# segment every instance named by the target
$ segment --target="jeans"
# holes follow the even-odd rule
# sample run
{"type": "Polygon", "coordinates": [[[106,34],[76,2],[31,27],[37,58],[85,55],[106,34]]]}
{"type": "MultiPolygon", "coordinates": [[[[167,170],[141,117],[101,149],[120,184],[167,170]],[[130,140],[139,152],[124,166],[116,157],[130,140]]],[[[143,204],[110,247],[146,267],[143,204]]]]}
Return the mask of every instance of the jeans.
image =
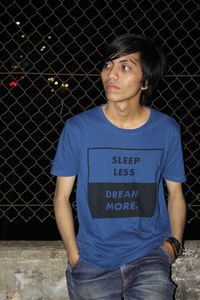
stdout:
{"type": "Polygon", "coordinates": [[[130,300],[134,299],[141,300],[168,300],[173,299],[173,296],[175,285],[171,280],[170,274],[171,268],[171,259],[166,249],[162,246],[155,249],[149,254],[141,258],[137,259],[114,270],[108,271],[104,271],[91,266],[79,259],[73,268],[73,270],[69,264],[66,273],[67,281],[70,300],[90,300],[94,299],[103,300],[130,300]]]}

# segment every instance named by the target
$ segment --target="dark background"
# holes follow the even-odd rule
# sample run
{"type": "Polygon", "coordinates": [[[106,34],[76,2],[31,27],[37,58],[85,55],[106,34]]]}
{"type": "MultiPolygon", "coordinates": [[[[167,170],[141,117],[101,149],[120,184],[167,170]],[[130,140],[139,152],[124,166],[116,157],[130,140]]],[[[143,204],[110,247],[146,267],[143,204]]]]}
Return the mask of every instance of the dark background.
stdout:
{"type": "MultiPolygon", "coordinates": [[[[154,96],[153,107],[175,118],[181,127],[186,172],[188,180],[183,186],[188,208],[185,239],[199,239],[200,212],[199,185],[199,104],[197,100],[199,77],[199,66],[197,62],[199,58],[199,6],[198,1],[191,0],[187,1],[124,1],[88,1],[84,0],[76,1],[41,1],[11,1],[1,0],[1,23],[0,34],[3,45],[0,53],[2,62],[0,70],[1,80],[1,166],[0,170],[1,182],[0,205],[0,239],[29,240],[51,240],[60,239],[55,222],[52,202],[55,186],[55,178],[50,175],[50,169],[60,133],[65,122],[68,118],[82,111],[101,104],[105,101],[102,86],[99,75],[101,56],[107,44],[117,36],[128,32],[143,34],[155,39],[163,48],[168,57],[168,71],[160,83],[154,96]]],[[[75,186],[71,199],[74,210],[76,229],[78,228],[75,203],[75,186]]]]}

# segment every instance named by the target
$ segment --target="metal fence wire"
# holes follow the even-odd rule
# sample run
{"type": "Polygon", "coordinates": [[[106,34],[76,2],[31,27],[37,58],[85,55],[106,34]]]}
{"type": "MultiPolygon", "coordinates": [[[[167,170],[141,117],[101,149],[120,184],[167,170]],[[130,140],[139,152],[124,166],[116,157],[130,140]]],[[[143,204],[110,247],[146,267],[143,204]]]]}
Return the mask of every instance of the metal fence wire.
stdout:
{"type": "MultiPolygon", "coordinates": [[[[52,200],[55,187],[55,178],[50,175],[50,169],[60,134],[66,120],[79,112],[102,104],[105,100],[102,86],[99,74],[100,70],[99,63],[105,46],[117,36],[128,32],[143,34],[155,39],[164,49],[168,57],[169,67],[154,96],[153,107],[174,117],[181,126],[186,171],[188,179],[183,188],[188,205],[187,223],[200,219],[200,205],[198,185],[199,147],[198,141],[199,133],[199,105],[197,101],[199,73],[199,67],[197,61],[199,57],[199,23],[200,19],[198,1],[136,0],[116,0],[98,1],[88,0],[65,1],[51,0],[15,1],[1,0],[1,14],[2,24],[0,28],[0,34],[3,45],[0,56],[2,61],[0,73],[2,78],[1,93],[1,174],[0,217],[12,222],[19,218],[27,222],[34,218],[42,222],[49,218],[54,219],[53,205],[52,200]]],[[[75,207],[75,201],[72,195],[73,207],[75,207]]]]}

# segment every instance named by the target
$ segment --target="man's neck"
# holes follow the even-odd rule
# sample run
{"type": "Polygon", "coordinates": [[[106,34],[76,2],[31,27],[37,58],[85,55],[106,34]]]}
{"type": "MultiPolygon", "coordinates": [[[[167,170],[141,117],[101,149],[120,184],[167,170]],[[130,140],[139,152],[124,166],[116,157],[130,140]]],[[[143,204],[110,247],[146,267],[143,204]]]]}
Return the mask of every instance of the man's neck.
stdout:
{"type": "Polygon", "coordinates": [[[150,114],[150,110],[147,108],[139,104],[123,102],[114,102],[108,101],[108,103],[103,106],[103,111],[107,119],[114,125],[120,128],[125,129],[135,129],[140,127],[146,123],[148,119],[150,114]]]}

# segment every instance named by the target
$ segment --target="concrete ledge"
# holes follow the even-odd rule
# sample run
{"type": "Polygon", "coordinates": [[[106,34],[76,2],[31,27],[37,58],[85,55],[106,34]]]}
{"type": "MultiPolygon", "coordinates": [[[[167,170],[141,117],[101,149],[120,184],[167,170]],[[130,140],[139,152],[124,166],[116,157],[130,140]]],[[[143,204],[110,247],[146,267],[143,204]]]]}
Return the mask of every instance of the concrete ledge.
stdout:
{"type": "Polygon", "coordinates": [[[193,240],[191,241],[185,241],[185,251],[183,257],[177,259],[175,264],[172,265],[172,279],[178,286],[175,299],[178,300],[200,300],[200,240],[193,240]]]}
{"type": "Polygon", "coordinates": [[[69,299],[66,286],[65,273],[67,262],[66,252],[65,252],[62,241],[0,241],[0,300],[64,300],[69,299]]]}
{"type": "MultiPolygon", "coordinates": [[[[61,241],[0,241],[0,300],[69,300],[66,286],[65,273],[67,262],[66,252],[61,241]]],[[[178,259],[172,267],[172,277],[174,282],[178,284],[178,288],[176,294],[176,300],[200,300],[200,240],[196,241],[185,241],[185,253],[183,257],[178,259]]]]}

